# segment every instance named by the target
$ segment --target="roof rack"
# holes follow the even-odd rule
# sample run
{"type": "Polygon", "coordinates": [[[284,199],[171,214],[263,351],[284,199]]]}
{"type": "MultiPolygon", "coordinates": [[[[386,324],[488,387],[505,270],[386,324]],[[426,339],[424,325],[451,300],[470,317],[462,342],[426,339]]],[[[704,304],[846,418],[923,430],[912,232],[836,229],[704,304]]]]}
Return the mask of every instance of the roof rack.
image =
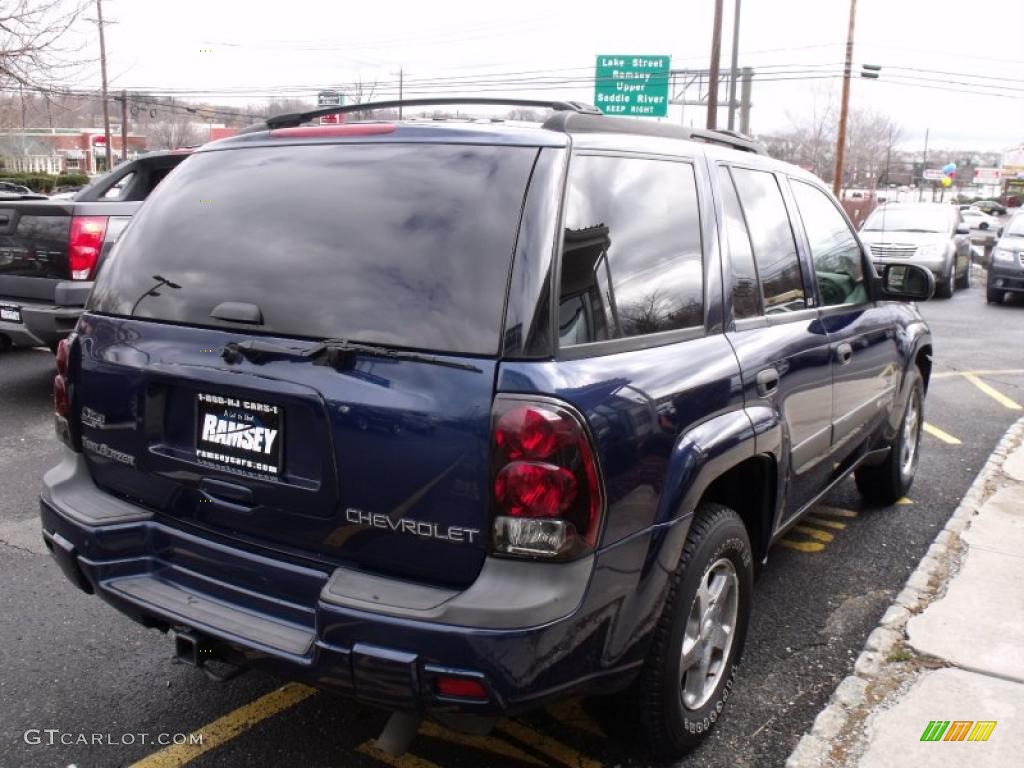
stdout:
{"type": "Polygon", "coordinates": [[[240,132],[244,133],[258,130],[294,127],[326,115],[362,112],[379,109],[393,109],[429,106],[475,105],[529,107],[545,108],[561,112],[571,112],[575,114],[601,115],[601,111],[592,105],[571,101],[558,101],[488,98],[458,97],[441,97],[416,99],[372,102],[339,106],[328,106],[300,113],[290,113],[270,117],[263,123],[248,127],[240,132]]]}
{"type": "Polygon", "coordinates": [[[624,120],[607,117],[603,113],[579,112],[561,112],[553,115],[543,124],[543,128],[571,133],[585,133],[592,132],[617,133],[703,141],[757,154],[767,155],[767,151],[760,143],[741,133],[724,129],[698,129],[673,124],[643,120],[624,120]]]}

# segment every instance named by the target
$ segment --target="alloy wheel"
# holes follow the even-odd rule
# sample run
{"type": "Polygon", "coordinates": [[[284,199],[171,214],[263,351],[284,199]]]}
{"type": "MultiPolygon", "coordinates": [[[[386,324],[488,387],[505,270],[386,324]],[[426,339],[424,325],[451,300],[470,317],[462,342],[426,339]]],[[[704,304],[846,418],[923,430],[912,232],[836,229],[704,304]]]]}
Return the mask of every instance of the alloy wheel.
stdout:
{"type": "Polygon", "coordinates": [[[699,710],[713,695],[725,671],[736,633],[739,602],[739,581],[736,569],[731,560],[722,557],[710,567],[702,578],[691,606],[685,627],[680,660],[680,688],[683,705],[688,710],[699,710]]]}

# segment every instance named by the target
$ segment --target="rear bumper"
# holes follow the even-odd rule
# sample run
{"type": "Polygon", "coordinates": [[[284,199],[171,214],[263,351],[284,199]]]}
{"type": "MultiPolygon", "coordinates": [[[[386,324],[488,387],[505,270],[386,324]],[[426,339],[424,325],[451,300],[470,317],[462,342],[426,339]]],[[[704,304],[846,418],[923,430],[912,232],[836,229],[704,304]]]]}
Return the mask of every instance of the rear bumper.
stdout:
{"type": "Polygon", "coordinates": [[[46,474],[41,502],[42,530],[50,550],[70,580],[147,626],[188,628],[209,639],[225,657],[390,709],[498,714],[526,710],[568,693],[598,687],[605,691],[628,683],[641,663],[670,569],[650,557],[652,543],[685,533],[689,521],[636,536],[591,557],[563,565],[489,558],[475,583],[460,593],[339,568],[329,572],[280,560],[168,524],[151,513],[96,489],[81,456],[68,451],[63,463],[46,474]],[[436,696],[432,679],[442,672],[454,672],[481,678],[489,694],[486,702],[436,696]]]}
{"type": "Polygon", "coordinates": [[[53,303],[36,299],[22,299],[15,297],[0,297],[0,303],[15,305],[21,309],[21,322],[0,321],[0,334],[8,337],[15,347],[50,346],[68,335],[74,328],[82,312],[92,286],[92,282],[57,282],[53,303]]]}

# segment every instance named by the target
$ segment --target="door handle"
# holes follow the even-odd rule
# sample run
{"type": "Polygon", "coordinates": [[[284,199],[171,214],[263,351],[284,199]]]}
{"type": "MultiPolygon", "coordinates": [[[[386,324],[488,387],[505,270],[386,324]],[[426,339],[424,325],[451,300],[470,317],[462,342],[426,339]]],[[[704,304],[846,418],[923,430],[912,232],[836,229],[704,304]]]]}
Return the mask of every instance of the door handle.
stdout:
{"type": "Polygon", "coordinates": [[[757,391],[762,396],[768,396],[773,394],[778,391],[780,379],[778,371],[773,367],[761,371],[756,375],[757,391]]]}
{"type": "Polygon", "coordinates": [[[845,365],[851,361],[853,354],[852,346],[848,343],[842,343],[836,347],[835,353],[837,361],[840,365],[845,365]]]}

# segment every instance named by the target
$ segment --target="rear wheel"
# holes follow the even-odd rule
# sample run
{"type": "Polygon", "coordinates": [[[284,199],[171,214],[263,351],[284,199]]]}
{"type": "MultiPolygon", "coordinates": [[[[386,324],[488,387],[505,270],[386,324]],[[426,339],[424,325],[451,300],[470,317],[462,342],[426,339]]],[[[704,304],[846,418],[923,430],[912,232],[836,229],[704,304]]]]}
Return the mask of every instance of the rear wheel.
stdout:
{"type": "Polygon", "coordinates": [[[856,485],[863,496],[877,502],[891,504],[906,495],[912,485],[918,464],[920,437],[923,424],[923,384],[920,376],[914,368],[910,391],[899,431],[884,462],[877,465],[860,467],[855,472],[856,485]]]}
{"type": "Polygon", "coordinates": [[[746,529],[737,512],[718,504],[704,504],[698,509],[672,582],[650,652],[638,680],[622,699],[622,714],[635,732],[641,734],[650,752],[659,757],[678,757],[696,748],[719,718],[731,694],[749,620],[753,575],[752,555],[746,529]]]}

